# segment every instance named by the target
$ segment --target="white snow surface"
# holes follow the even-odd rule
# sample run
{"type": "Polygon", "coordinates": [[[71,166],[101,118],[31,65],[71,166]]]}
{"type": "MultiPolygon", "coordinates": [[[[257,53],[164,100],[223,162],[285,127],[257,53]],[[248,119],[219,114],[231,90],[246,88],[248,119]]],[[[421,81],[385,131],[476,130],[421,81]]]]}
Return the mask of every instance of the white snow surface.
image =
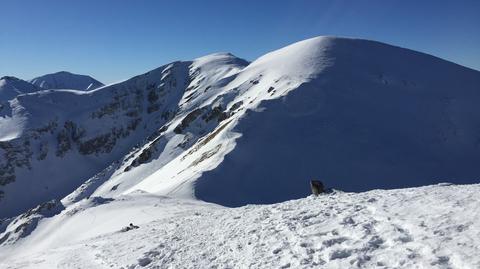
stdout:
{"type": "Polygon", "coordinates": [[[335,192],[271,205],[252,205],[236,208],[227,208],[203,202],[158,196],[138,192],[109,201],[93,198],[78,204],[53,217],[44,219],[30,236],[19,241],[16,245],[0,247],[0,268],[225,268],[473,268],[480,268],[479,244],[480,236],[479,185],[460,185],[440,184],[430,186],[406,189],[386,190],[375,190],[361,193],[335,192]],[[121,229],[132,222],[140,228],[122,232],[121,229]]]}

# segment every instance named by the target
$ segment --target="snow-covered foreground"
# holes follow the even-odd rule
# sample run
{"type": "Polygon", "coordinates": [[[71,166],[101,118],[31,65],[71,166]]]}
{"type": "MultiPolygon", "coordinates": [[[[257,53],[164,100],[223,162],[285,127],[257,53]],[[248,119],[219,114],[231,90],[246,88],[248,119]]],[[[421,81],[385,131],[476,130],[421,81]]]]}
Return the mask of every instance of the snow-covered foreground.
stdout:
{"type": "Polygon", "coordinates": [[[28,237],[14,245],[0,249],[0,268],[246,268],[375,268],[480,268],[480,210],[480,185],[449,185],[443,184],[417,188],[390,190],[377,190],[361,193],[345,193],[339,192],[269,205],[251,205],[238,208],[228,208],[197,201],[161,197],[137,193],[110,201],[94,199],[66,210],[54,217],[42,220],[37,229],[28,237]],[[119,231],[131,221],[141,228],[123,232],[119,231]]]}

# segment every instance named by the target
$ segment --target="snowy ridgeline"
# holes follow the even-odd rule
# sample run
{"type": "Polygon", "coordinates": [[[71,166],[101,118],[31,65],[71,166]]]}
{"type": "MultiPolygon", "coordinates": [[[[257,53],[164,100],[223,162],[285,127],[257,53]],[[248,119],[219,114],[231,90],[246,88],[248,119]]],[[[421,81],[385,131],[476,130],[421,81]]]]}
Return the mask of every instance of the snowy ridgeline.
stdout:
{"type": "Polygon", "coordinates": [[[252,204],[271,204],[305,197],[309,194],[308,180],[316,178],[324,179],[327,186],[346,191],[360,191],[420,186],[447,181],[459,184],[479,182],[480,142],[480,73],[428,55],[372,41],[329,37],[318,37],[296,43],[265,55],[250,63],[227,53],[218,53],[187,61],[171,63],[125,81],[91,90],[58,89],[47,90],[13,77],[0,78],[0,263],[0,267],[24,268],[135,267],[270,267],[399,267],[478,268],[478,212],[478,185],[460,186],[439,186],[360,193],[339,193],[271,205],[247,205],[252,204]],[[221,206],[244,206],[235,210],[221,206]]]}
{"type": "MultiPolygon", "coordinates": [[[[0,103],[0,218],[12,218],[53,199],[67,207],[89,196],[97,196],[110,199],[140,190],[158,195],[204,200],[226,206],[239,206],[258,203],[273,203],[304,197],[309,193],[308,180],[315,178],[325,179],[327,186],[347,191],[362,191],[380,188],[398,188],[428,185],[446,181],[459,184],[478,183],[480,155],[480,72],[418,52],[368,40],[328,37],[318,37],[302,41],[266,54],[250,63],[227,53],[216,53],[188,61],[174,62],[124,81],[89,91],[73,90],[39,90],[37,86],[9,78],[1,79],[0,90],[17,97],[0,103]],[[25,83],[31,88],[20,91],[25,83]]],[[[55,75],[59,80],[66,74],[60,73],[55,75]]]]}
{"type": "Polygon", "coordinates": [[[377,190],[361,193],[347,193],[339,192],[269,205],[253,205],[237,208],[226,208],[206,203],[135,193],[116,200],[97,203],[90,199],[90,203],[43,221],[31,236],[13,246],[0,248],[0,268],[244,268],[473,268],[480,268],[479,244],[480,240],[480,195],[480,185],[448,185],[444,184],[417,188],[390,190],[377,190]],[[131,222],[140,227],[124,232],[120,231],[131,222]]]}

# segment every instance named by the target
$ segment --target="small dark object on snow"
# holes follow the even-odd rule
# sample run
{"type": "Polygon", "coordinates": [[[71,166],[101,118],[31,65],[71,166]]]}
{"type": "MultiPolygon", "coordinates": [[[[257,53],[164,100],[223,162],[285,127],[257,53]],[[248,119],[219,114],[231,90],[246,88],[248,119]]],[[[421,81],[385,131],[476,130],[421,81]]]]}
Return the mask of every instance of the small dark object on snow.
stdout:
{"type": "Polygon", "coordinates": [[[133,225],[133,223],[130,223],[129,226],[127,226],[121,229],[123,230],[120,231],[125,232],[135,229],[137,229],[140,227],[136,225],[133,225]]]}
{"type": "Polygon", "coordinates": [[[312,192],[312,194],[316,196],[320,194],[325,192],[325,190],[324,186],[322,182],[318,180],[311,180],[310,183],[311,188],[312,192]]]}

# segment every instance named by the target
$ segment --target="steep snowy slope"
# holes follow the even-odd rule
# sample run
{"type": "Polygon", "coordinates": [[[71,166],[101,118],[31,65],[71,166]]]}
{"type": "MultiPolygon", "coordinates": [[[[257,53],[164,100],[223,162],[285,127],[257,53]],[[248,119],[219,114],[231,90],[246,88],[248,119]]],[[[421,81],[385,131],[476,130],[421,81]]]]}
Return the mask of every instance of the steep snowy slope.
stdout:
{"type": "MultiPolygon", "coordinates": [[[[274,72],[280,82],[282,76],[294,76],[276,66],[292,70],[320,70],[313,63],[323,62],[328,64],[320,72],[284,97],[260,103],[263,112],[253,112],[242,118],[232,131],[241,135],[234,148],[217,168],[202,175],[196,182],[194,188],[196,197],[225,205],[242,205],[248,203],[266,203],[301,197],[308,193],[308,179],[321,178],[327,185],[344,190],[362,191],[374,188],[391,188],[426,185],[447,179],[459,183],[480,182],[480,168],[477,164],[480,160],[480,110],[476,104],[480,99],[480,73],[430,56],[374,42],[340,39],[329,40],[313,39],[294,45],[300,52],[310,51],[309,55],[300,61],[306,66],[298,67],[288,53],[293,47],[286,48],[282,64],[271,61],[269,70],[264,72],[259,84],[250,88],[266,93],[272,88],[280,92],[284,88],[268,78],[274,72]],[[322,49],[313,52],[309,46],[322,49]],[[224,192],[232,188],[235,192],[224,192]]],[[[280,61],[276,54],[274,60],[280,61]]]]}
{"type": "Polygon", "coordinates": [[[205,203],[161,197],[139,193],[123,196],[115,200],[92,198],[53,217],[42,220],[37,229],[28,237],[14,245],[0,247],[0,267],[5,268],[229,268],[445,268],[460,269],[480,267],[479,247],[480,233],[479,193],[480,184],[463,186],[440,185],[408,189],[370,191],[363,193],[346,193],[340,192],[270,205],[253,205],[237,208],[225,208],[205,203]],[[122,232],[122,228],[132,222],[140,228],[122,232]]]}
{"type": "Polygon", "coordinates": [[[8,104],[5,110],[11,112],[5,115],[5,119],[14,122],[22,122],[22,130],[18,131],[19,135],[0,143],[0,218],[13,216],[46,201],[62,198],[95,174],[119,161],[131,150],[135,151],[137,145],[142,145],[161,134],[165,124],[182,111],[182,99],[186,91],[194,87],[202,90],[207,87],[206,83],[213,84],[224,76],[228,76],[244,67],[248,63],[229,54],[216,54],[190,62],[176,62],[151,71],[123,82],[87,92],[70,90],[44,91],[37,94],[23,95],[8,104]]]}
{"type": "MultiPolygon", "coordinates": [[[[390,188],[425,185],[446,180],[461,183],[479,182],[479,163],[480,113],[477,104],[480,99],[480,73],[428,55],[372,41],[324,37],[319,37],[297,43],[266,55],[253,62],[222,88],[221,94],[208,101],[213,106],[221,107],[229,116],[176,158],[162,159],[163,155],[149,163],[126,173],[114,173],[110,179],[93,194],[111,197],[138,189],[154,193],[184,197],[194,197],[228,206],[236,206],[251,203],[272,203],[305,196],[309,191],[308,180],[320,177],[328,186],[351,191],[360,191],[375,188],[390,188]],[[145,176],[147,169],[152,174],[137,184],[133,183],[145,176]]],[[[191,137],[201,132],[205,125],[197,114],[185,119],[193,123],[175,136],[191,137]]],[[[179,126],[178,121],[171,124],[166,133],[179,126]]]]}
{"type": "Polygon", "coordinates": [[[45,75],[32,79],[30,82],[35,85],[42,88],[47,89],[65,89],[84,90],[86,91],[95,89],[104,86],[104,84],[89,76],[85,75],[74,74],[66,71],[59,72],[45,75]]]}

